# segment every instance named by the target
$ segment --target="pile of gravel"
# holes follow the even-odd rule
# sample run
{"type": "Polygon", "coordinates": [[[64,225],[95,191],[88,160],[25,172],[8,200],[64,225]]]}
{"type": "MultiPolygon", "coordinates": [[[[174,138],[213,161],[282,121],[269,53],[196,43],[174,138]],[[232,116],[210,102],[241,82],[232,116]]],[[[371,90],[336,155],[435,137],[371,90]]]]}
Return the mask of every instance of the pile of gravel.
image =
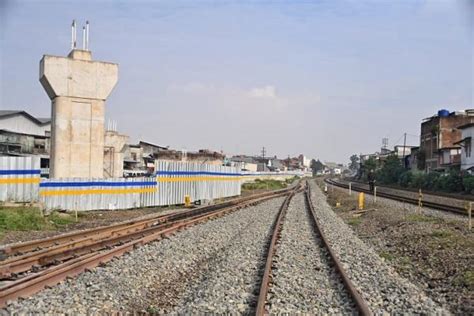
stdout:
{"type": "Polygon", "coordinates": [[[271,314],[293,314],[298,312],[322,315],[331,314],[351,314],[355,309],[342,281],[332,265],[332,262],[319,236],[315,231],[311,216],[305,205],[304,194],[300,193],[294,196],[288,208],[276,253],[276,259],[273,266],[273,285],[268,296],[271,314]]]}
{"type": "Polygon", "coordinates": [[[260,268],[270,230],[283,198],[277,198],[189,228],[166,239],[146,245],[105,265],[36,294],[28,299],[11,302],[4,310],[9,313],[53,313],[84,314],[102,312],[120,311],[137,312],[142,311],[164,313],[187,312],[191,313],[216,312],[248,312],[254,309],[258,293],[260,268]]]}
{"type": "Polygon", "coordinates": [[[368,303],[372,311],[377,314],[387,313],[394,314],[448,314],[448,312],[429,299],[424,292],[397,274],[394,269],[382,261],[373,249],[364,244],[344,222],[335,214],[327,203],[324,195],[317,185],[312,180],[310,183],[313,203],[317,217],[328,240],[347,272],[350,278],[363,297],[368,303]]]}

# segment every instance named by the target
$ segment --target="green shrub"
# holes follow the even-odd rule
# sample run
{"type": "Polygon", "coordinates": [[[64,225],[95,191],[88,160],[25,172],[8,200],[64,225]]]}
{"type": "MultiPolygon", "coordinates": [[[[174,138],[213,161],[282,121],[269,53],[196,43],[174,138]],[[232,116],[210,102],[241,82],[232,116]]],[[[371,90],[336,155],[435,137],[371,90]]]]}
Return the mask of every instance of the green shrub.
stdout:
{"type": "Polygon", "coordinates": [[[413,173],[410,171],[405,171],[407,172],[403,172],[400,177],[398,182],[401,187],[407,188],[411,186],[413,178],[413,173]]]}
{"type": "Polygon", "coordinates": [[[452,171],[447,174],[442,175],[438,177],[435,184],[430,188],[426,189],[431,189],[443,191],[448,192],[462,192],[463,190],[463,180],[459,172],[453,171],[452,171]]]}
{"type": "Polygon", "coordinates": [[[423,188],[425,174],[421,172],[416,172],[412,174],[412,177],[410,187],[418,189],[423,188]]]}
{"type": "Polygon", "coordinates": [[[464,190],[468,193],[474,193],[474,176],[466,175],[463,179],[464,190]]]}
{"type": "Polygon", "coordinates": [[[429,190],[437,190],[438,188],[438,182],[441,175],[439,172],[429,172],[431,173],[424,174],[421,188],[429,190]]]}

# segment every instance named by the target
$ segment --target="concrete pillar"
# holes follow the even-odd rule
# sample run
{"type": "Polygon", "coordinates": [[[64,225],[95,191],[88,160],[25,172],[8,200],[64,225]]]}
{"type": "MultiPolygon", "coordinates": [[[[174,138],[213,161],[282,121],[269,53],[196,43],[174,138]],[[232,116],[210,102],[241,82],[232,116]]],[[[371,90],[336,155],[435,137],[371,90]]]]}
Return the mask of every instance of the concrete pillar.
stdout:
{"type": "Polygon", "coordinates": [[[55,178],[80,177],[85,178],[103,178],[104,144],[104,127],[105,101],[116,84],[118,77],[118,64],[98,61],[93,61],[90,51],[73,49],[67,57],[44,55],[40,63],[40,81],[52,101],[51,142],[50,177],[55,178]]]}

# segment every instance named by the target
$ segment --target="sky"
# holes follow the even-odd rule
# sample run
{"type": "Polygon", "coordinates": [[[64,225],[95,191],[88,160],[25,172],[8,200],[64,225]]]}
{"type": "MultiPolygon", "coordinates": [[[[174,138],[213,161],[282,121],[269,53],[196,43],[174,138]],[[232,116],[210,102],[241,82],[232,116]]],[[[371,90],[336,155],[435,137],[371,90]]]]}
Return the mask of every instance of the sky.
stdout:
{"type": "Polygon", "coordinates": [[[231,154],[260,154],[264,145],[268,154],[284,158],[302,153],[311,158],[347,163],[351,154],[368,153],[380,150],[382,138],[389,137],[389,146],[403,144],[403,134],[407,133],[407,144],[418,145],[421,119],[434,115],[439,109],[461,110],[473,107],[474,75],[474,0],[320,1],[30,1],[0,0],[0,109],[25,110],[39,117],[50,117],[51,103],[39,81],[39,62],[44,54],[66,56],[70,49],[70,25],[74,18],[80,27],[90,20],[90,47],[94,59],[119,63],[119,81],[106,103],[106,119],[116,120],[119,133],[128,134],[132,143],[141,140],[188,151],[206,148],[231,154]]]}

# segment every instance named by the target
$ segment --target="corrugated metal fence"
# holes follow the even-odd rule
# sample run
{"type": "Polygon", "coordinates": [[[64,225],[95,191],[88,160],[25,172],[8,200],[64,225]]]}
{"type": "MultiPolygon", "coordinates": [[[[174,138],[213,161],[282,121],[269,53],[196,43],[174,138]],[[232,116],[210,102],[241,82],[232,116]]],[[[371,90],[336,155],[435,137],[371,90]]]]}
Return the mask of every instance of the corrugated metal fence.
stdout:
{"type": "Polygon", "coordinates": [[[80,179],[72,178],[70,179],[51,180],[44,179],[40,184],[40,200],[44,205],[47,210],[61,209],[82,211],[87,210],[101,210],[126,209],[152,206],[156,205],[155,200],[157,190],[156,179],[152,178],[139,178],[97,179],[80,179]]]}
{"type": "Polygon", "coordinates": [[[302,172],[262,173],[241,173],[237,168],[189,162],[156,161],[156,177],[146,178],[88,179],[40,179],[40,159],[35,157],[0,157],[0,201],[25,202],[41,202],[47,210],[61,209],[82,211],[87,210],[121,209],[182,204],[186,195],[190,196],[192,201],[208,199],[208,200],[240,195],[242,183],[255,180],[257,178],[266,178],[283,179],[297,175],[302,176],[302,172]]]}
{"type": "Polygon", "coordinates": [[[38,201],[38,185],[40,182],[40,159],[37,157],[0,157],[0,201],[25,202],[34,202],[38,201]]]}
{"type": "Polygon", "coordinates": [[[241,191],[241,182],[242,176],[235,167],[228,167],[198,163],[164,161],[156,160],[156,173],[158,186],[157,199],[157,205],[170,205],[183,203],[185,195],[189,195],[192,201],[207,199],[214,199],[232,196],[240,195],[241,191]]]}

